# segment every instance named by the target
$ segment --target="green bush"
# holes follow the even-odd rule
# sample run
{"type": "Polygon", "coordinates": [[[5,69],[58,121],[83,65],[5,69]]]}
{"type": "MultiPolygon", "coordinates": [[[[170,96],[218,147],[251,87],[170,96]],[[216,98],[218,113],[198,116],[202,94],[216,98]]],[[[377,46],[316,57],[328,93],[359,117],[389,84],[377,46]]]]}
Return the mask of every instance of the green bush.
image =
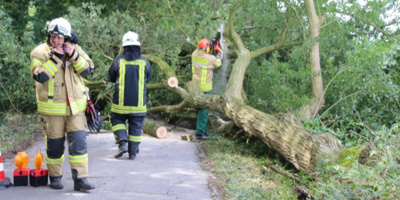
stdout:
{"type": "Polygon", "coordinates": [[[370,157],[379,153],[379,157],[375,165],[363,165],[358,163],[354,154],[342,157],[342,159],[347,165],[341,165],[336,162],[329,159],[321,160],[315,173],[313,173],[314,181],[310,183],[313,185],[311,192],[318,199],[396,199],[400,198],[398,191],[400,187],[399,177],[400,175],[400,139],[398,136],[400,125],[396,124],[389,128],[382,127],[380,130],[373,133],[374,137],[373,141],[378,150],[371,152],[370,157]]]}
{"type": "Polygon", "coordinates": [[[4,112],[11,111],[18,112],[22,111],[27,112],[33,112],[36,108],[36,103],[33,79],[30,76],[30,64],[29,53],[34,46],[33,43],[33,32],[28,28],[20,40],[13,32],[13,27],[12,20],[0,7],[0,31],[2,36],[0,38],[0,53],[1,57],[0,64],[0,109],[4,112]]]}

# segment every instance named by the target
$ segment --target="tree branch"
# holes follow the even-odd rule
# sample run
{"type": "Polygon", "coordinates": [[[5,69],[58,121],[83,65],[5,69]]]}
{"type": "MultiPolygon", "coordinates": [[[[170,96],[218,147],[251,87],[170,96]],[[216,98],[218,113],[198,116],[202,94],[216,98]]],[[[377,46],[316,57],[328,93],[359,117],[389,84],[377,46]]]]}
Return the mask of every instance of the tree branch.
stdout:
{"type": "Polygon", "coordinates": [[[153,113],[165,111],[164,112],[174,111],[178,111],[182,110],[190,105],[185,101],[185,100],[180,103],[176,105],[159,106],[157,107],[148,108],[147,111],[149,113],[153,113]]]}
{"type": "Polygon", "coordinates": [[[298,41],[297,42],[293,41],[288,43],[284,43],[286,36],[289,30],[289,27],[286,22],[286,24],[285,27],[281,33],[279,38],[277,42],[274,44],[264,47],[263,47],[252,52],[251,53],[251,59],[253,59],[267,53],[284,48],[284,47],[288,47],[302,44],[302,42],[298,41]]]}
{"type": "Polygon", "coordinates": [[[242,51],[246,49],[244,45],[244,44],[240,38],[240,37],[237,33],[234,28],[234,18],[235,10],[237,6],[241,1],[242,0],[235,0],[235,1],[232,5],[229,12],[229,18],[228,16],[229,25],[228,32],[229,30],[229,35],[231,38],[233,42],[238,49],[238,51],[242,51]]]}
{"type": "Polygon", "coordinates": [[[172,76],[174,76],[176,77],[175,71],[171,68],[169,64],[160,58],[154,55],[150,54],[144,54],[142,55],[150,61],[156,64],[159,69],[160,67],[160,71],[161,71],[165,74],[166,78],[168,78],[172,76]]]}

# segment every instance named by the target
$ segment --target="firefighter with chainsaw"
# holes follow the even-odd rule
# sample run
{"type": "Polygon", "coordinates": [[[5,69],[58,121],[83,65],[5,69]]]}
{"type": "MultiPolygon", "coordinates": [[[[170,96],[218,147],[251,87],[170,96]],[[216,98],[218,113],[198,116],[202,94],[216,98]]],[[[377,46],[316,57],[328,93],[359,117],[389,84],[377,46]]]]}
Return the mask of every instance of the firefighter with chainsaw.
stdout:
{"type": "Polygon", "coordinates": [[[110,81],[116,84],[112,101],[111,114],[112,131],[113,131],[115,138],[115,143],[118,144],[118,149],[114,157],[119,159],[124,153],[128,153],[130,160],[134,160],[138,152],[139,154],[139,145],[141,142],[142,137],[141,133],[147,109],[146,104],[146,85],[152,78],[151,66],[148,60],[141,55],[141,44],[139,36],[137,33],[129,31],[130,32],[125,33],[122,39],[123,53],[115,58],[108,72],[110,81]],[[128,130],[127,132],[126,121],[128,121],[128,130]]]}
{"type": "MultiPolygon", "coordinates": [[[[192,81],[196,82],[203,93],[207,94],[211,94],[213,87],[213,71],[221,66],[222,52],[217,39],[213,38],[211,42],[207,39],[201,39],[198,44],[198,48],[192,53],[192,81]],[[213,54],[209,54],[213,52],[213,54]]],[[[211,138],[208,135],[208,117],[209,109],[199,109],[198,111],[196,125],[196,133],[195,137],[199,140],[206,140],[211,138]]]]}
{"type": "Polygon", "coordinates": [[[68,144],[69,160],[72,173],[72,178],[74,182],[74,189],[78,191],[83,191],[95,189],[94,185],[89,183],[87,179],[88,175],[88,157],[85,126],[86,121],[84,112],[87,106],[87,101],[86,97],[88,90],[85,86],[82,77],[89,75],[93,71],[94,67],[93,62],[77,43],[77,37],[72,31],[70,23],[65,18],[55,18],[46,27],[47,38],[46,42],[37,46],[30,54],[31,64],[31,68],[30,73],[35,81],[37,105],[46,140],[46,162],[50,179],[50,187],[53,189],[62,189],[63,187],[61,180],[63,176],[63,171],[65,140],[68,144]]]}

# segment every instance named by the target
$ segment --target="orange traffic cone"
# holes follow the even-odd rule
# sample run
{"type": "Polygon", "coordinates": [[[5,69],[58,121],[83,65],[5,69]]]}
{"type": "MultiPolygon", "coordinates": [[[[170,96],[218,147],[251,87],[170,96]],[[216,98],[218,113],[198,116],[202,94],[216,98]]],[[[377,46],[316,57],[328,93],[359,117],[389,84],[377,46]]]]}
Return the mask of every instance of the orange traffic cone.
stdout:
{"type": "Polygon", "coordinates": [[[5,177],[4,169],[1,153],[1,148],[0,150],[0,190],[3,190],[11,186],[11,183],[9,178],[5,177]]]}

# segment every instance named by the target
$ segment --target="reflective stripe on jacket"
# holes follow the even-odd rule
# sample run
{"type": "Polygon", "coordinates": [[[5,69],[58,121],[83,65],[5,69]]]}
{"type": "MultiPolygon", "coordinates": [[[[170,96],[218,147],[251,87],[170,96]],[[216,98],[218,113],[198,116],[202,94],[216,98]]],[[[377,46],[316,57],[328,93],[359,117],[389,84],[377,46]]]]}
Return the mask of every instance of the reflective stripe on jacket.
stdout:
{"type": "Polygon", "coordinates": [[[110,81],[115,83],[115,90],[111,110],[112,112],[120,114],[131,114],[139,116],[142,115],[146,115],[147,110],[146,103],[146,85],[151,79],[151,68],[150,64],[148,60],[142,56],[138,59],[130,61],[125,60],[123,56],[118,56],[114,61],[111,67],[108,72],[110,81]]]}
{"type": "Polygon", "coordinates": [[[67,116],[68,102],[72,113],[72,115],[85,110],[87,105],[86,94],[88,91],[84,84],[82,76],[90,74],[93,70],[94,66],[93,63],[86,53],[81,49],[79,45],[73,44],[75,50],[72,56],[67,58],[66,63],[55,55],[52,55],[52,49],[47,43],[43,43],[35,48],[30,54],[31,64],[30,74],[35,81],[38,112],[47,115],[67,116]]]}
{"type": "Polygon", "coordinates": [[[212,90],[213,86],[213,70],[219,68],[221,65],[221,60],[216,58],[216,57],[198,49],[192,53],[192,80],[195,81],[203,92],[207,92],[212,90]]]}

